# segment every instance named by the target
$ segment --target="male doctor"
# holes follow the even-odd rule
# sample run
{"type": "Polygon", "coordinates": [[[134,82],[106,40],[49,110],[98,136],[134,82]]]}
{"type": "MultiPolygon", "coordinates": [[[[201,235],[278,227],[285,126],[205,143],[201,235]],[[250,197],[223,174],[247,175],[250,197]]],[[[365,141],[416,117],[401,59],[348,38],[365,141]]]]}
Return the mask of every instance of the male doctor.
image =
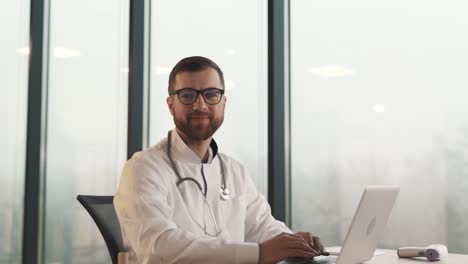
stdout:
{"type": "Polygon", "coordinates": [[[120,185],[114,199],[114,204],[121,226],[124,245],[128,249],[130,263],[259,263],[263,264],[274,263],[290,257],[311,258],[325,253],[319,239],[306,232],[294,233],[281,222],[272,217],[268,203],[262,195],[258,193],[245,167],[233,158],[218,152],[218,147],[212,136],[223,122],[226,103],[223,74],[220,68],[212,61],[203,57],[187,57],[176,64],[169,77],[167,105],[173,117],[175,128],[168,133],[168,137],[148,149],[135,153],[125,165],[122,173],[120,185]]]}

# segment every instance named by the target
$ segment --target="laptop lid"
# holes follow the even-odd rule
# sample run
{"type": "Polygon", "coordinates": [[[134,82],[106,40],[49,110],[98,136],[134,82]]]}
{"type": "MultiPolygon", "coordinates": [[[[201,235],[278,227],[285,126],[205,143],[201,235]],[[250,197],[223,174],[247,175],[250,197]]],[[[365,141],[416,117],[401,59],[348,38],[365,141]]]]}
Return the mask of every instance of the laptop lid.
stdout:
{"type": "Polygon", "coordinates": [[[347,233],[344,243],[337,260],[337,264],[350,264],[361,263],[372,258],[378,242],[383,234],[391,212],[399,192],[399,186],[379,186],[367,186],[363,193],[359,204],[347,233]]]}

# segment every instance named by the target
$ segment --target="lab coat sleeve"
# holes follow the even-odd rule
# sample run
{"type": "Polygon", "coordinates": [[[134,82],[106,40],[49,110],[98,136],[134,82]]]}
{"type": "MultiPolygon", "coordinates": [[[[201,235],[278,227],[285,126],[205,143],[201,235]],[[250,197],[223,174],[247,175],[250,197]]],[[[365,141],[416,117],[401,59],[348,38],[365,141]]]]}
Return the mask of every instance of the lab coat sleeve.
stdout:
{"type": "Polygon", "coordinates": [[[259,243],[269,239],[283,232],[292,233],[292,231],[282,222],[275,219],[271,214],[271,210],[270,206],[262,194],[258,192],[251,178],[245,169],[244,170],[245,180],[248,192],[247,195],[247,202],[245,226],[245,241],[255,242],[259,243]]]}
{"type": "Polygon", "coordinates": [[[171,209],[168,202],[168,184],[175,184],[168,181],[167,176],[176,177],[167,171],[150,162],[146,162],[137,155],[127,162],[123,171],[119,188],[115,196],[114,203],[121,227],[124,244],[129,250],[131,263],[258,263],[259,253],[258,243],[233,243],[217,238],[210,238],[194,234],[180,229],[171,218],[171,209]]]}

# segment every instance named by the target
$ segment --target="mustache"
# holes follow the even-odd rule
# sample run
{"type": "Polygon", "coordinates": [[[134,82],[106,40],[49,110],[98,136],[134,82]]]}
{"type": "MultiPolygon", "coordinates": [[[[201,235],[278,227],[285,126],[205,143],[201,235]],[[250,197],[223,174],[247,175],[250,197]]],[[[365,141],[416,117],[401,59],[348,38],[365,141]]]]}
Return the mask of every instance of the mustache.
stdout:
{"type": "Polygon", "coordinates": [[[211,118],[212,116],[213,115],[209,112],[199,111],[194,111],[188,114],[189,119],[190,118],[197,117],[206,117],[211,118]]]}

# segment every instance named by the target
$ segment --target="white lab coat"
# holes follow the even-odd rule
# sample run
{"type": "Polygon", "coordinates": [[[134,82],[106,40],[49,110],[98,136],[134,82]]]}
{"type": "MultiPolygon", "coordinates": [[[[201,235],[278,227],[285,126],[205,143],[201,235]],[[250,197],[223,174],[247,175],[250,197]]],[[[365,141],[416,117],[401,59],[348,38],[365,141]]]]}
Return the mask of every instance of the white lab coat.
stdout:
{"type": "Polygon", "coordinates": [[[258,263],[259,253],[258,243],[270,238],[282,232],[292,232],[287,226],[272,217],[268,203],[262,195],[258,193],[246,169],[237,161],[223,154],[217,153],[217,147],[210,148],[208,163],[202,163],[200,158],[186,145],[174,129],[172,135],[172,157],[182,177],[194,177],[203,187],[202,168],[208,185],[207,200],[211,207],[221,234],[215,238],[205,235],[204,230],[194,221],[196,220],[202,227],[205,219],[208,233],[215,234],[216,230],[209,207],[204,206],[204,196],[194,183],[186,181],[176,188],[177,177],[169,161],[166,150],[167,146],[167,138],[152,147],[137,153],[126,163],[122,173],[120,184],[114,200],[114,205],[120,222],[124,244],[130,254],[130,263],[258,263]],[[230,200],[220,200],[221,174],[219,155],[223,160],[225,167],[226,185],[230,192],[230,200]]]}

